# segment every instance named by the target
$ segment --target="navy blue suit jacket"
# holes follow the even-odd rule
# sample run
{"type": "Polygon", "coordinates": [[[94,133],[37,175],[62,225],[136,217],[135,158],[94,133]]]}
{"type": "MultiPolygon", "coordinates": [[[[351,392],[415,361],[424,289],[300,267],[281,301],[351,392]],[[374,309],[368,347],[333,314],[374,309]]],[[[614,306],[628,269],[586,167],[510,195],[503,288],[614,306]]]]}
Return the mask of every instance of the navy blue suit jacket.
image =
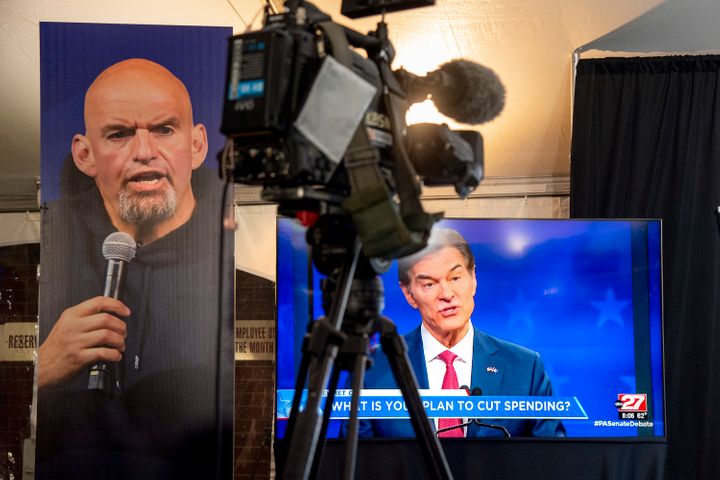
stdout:
{"type": "MultiPolygon", "coordinates": [[[[480,387],[483,395],[552,396],[552,386],[539,354],[529,349],[488,335],[474,327],[472,375],[471,388],[480,387]]],[[[490,419],[483,419],[482,422],[505,426],[512,436],[565,436],[565,430],[561,422],[556,420],[490,419]]],[[[415,437],[410,420],[359,420],[359,437],[415,437]]],[[[429,389],[428,379],[420,326],[404,336],[408,349],[408,355],[420,389],[429,389]]],[[[366,373],[364,385],[366,389],[389,389],[398,388],[386,356],[379,348],[373,355],[374,364],[366,373]]],[[[468,427],[467,437],[502,436],[501,431],[473,424],[468,427]]]]}

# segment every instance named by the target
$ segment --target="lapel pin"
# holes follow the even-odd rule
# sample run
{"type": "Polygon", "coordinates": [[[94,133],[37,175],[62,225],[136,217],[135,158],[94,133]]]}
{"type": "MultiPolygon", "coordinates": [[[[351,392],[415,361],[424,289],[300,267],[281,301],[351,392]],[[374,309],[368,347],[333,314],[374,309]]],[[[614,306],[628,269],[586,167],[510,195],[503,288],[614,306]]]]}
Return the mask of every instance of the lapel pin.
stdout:
{"type": "Polygon", "coordinates": [[[495,374],[496,373],[498,373],[498,369],[494,366],[488,366],[486,369],[487,372],[495,374]]]}

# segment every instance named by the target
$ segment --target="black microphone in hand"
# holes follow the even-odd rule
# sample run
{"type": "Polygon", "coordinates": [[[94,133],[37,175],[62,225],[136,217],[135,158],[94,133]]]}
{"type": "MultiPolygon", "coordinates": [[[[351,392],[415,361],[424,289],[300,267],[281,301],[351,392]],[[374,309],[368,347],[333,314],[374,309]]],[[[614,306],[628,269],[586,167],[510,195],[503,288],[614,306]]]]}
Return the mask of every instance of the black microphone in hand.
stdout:
{"type": "MultiPolygon", "coordinates": [[[[136,251],[136,243],[132,236],[123,232],[114,232],[107,236],[102,245],[102,253],[107,262],[105,285],[103,295],[117,300],[121,295],[127,273],[127,265],[134,258],[136,251]]],[[[88,390],[102,392],[109,396],[113,396],[120,393],[122,389],[117,362],[110,364],[103,362],[99,362],[91,367],[89,377],[88,390]]]]}

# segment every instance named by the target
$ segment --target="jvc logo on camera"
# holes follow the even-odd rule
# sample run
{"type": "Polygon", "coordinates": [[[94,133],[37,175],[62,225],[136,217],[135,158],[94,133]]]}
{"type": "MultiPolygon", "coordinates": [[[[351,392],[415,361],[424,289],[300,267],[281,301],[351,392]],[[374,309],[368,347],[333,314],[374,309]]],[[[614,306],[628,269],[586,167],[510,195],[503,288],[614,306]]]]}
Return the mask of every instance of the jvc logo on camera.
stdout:
{"type": "Polygon", "coordinates": [[[234,106],[234,110],[237,111],[251,111],[255,109],[255,101],[252,99],[247,99],[249,100],[239,101],[235,102],[234,106]]]}
{"type": "Polygon", "coordinates": [[[647,394],[618,394],[618,398],[615,405],[618,410],[620,419],[647,419],[647,394]]]}

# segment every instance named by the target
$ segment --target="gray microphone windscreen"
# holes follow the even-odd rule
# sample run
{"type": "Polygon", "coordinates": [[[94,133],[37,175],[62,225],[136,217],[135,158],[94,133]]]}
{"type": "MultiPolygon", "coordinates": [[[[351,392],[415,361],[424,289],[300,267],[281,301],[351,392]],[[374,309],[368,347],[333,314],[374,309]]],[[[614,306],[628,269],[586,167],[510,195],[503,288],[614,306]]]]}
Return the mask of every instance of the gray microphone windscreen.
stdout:
{"type": "Polygon", "coordinates": [[[129,263],[134,257],[136,252],[136,243],[132,236],[124,232],[115,232],[108,235],[104,241],[102,247],[102,252],[105,259],[110,260],[121,260],[129,263]]]}
{"type": "Polygon", "coordinates": [[[505,103],[505,88],[496,74],[490,69],[474,62],[461,59],[457,59],[441,65],[436,72],[448,76],[448,84],[454,87],[455,93],[450,96],[442,96],[432,98],[438,110],[443,114],[460,122],[470,124],[478,124],[486,122],[496,117],[503,110],[505,103]]]}

